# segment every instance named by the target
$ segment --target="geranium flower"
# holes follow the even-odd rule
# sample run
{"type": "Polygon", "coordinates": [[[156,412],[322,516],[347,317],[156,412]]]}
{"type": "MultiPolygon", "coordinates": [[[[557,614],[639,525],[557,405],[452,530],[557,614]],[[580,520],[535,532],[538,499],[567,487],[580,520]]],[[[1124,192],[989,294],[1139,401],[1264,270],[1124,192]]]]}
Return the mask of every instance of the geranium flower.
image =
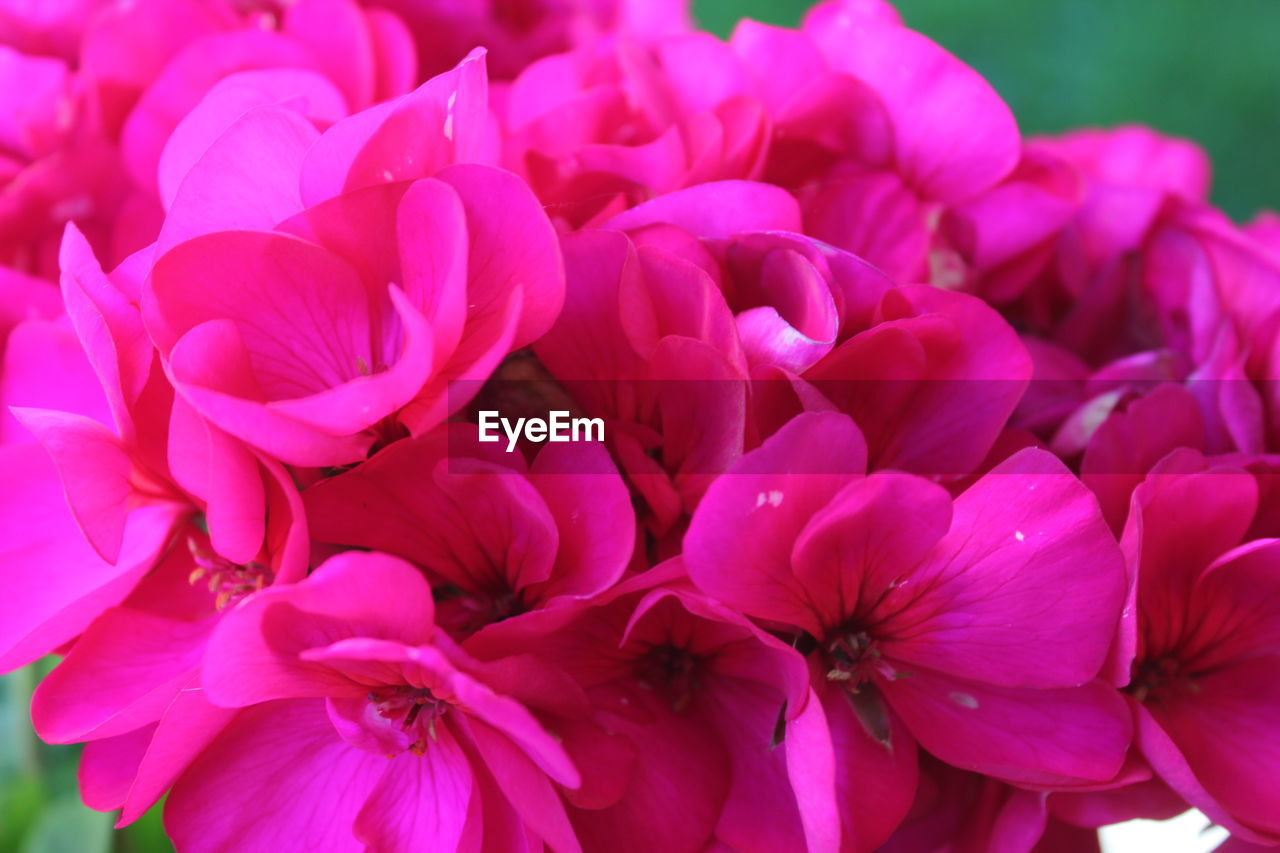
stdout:
{"type": "Polygon", "coordinates": [[[696,511],[684,544],[689,575],[698,587],[735,610],[793,632],[807,657],[837,758],[836,787],[844,830],[856,849],[872,849],[887,838],[906,813],[917,785],[916,743],[949,764],[1011,781],[1043,785],[1108,780],[1120,769],[1131,733],[1121,697],[1097,678],[1124,599],[1122,557],[1089,492],[1049,454],[1034,449],[1015,454],[954,500],[934,483],[898,473],[857,474],[865,463],[865,445],[851,421],[837,414],[800,416],[713,484],[696,511]],[[860,785],[869,775],[879,781],[872,791],[860,785]]]}
{"type": "Polygon", "coordinates": [[[267,589],[224,616],[211,639],[201,677],[202,688],[216,705],[247,708],[196,760],[175,786],[167,805],[167,824],[178,846],[191,850],[269,849],[283,844],[328,850],[481,849],[545,843],[556,852],[581,849],[566,818],[558,787],[577,788],[582,779],[563,747],[526,706],[533,700],[560,711],[576,707],[571,682],[561,682],[526,657],[509,660],[507,666],[487,665],[471,658],[434,626],[432,592],[420,572],[394,557],[350,552],[330,559],[301,584],[267,589]],[[211,795],[223,802],[219,820],[211,823],[207,805],[211,795]]]}

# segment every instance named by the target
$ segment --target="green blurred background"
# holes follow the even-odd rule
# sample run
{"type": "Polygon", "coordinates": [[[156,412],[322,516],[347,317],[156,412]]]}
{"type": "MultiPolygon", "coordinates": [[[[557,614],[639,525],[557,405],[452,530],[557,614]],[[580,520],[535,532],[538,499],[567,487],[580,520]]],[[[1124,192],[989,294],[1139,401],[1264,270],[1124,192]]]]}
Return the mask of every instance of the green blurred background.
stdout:
{"type": "MultiPolygon", "coordinates": [[[[1072,0],[1065,2],[990,0],[898,0],[908,23],[934,38],[984,74],[1012,106],[1026,133],[1052,133],[1079,126],[1140,122],[1196,140],[1209,150],[1215,165],[1215,201],[1238,219],[1251,217],[1258,208],[1280,207],[1280,169],[1277,165],[1280,119],[1280,0],[1072,0]]],[[[41,745],[31,732],[25,705],[43,667],[0,678],[0,853],[159,853],[170,850],[155,811],[123,833],[111,834],[111,818],[80,807],[75,784],[76,749],[41,745]]],[[[705,26],[724,36],[742,16],[793,26],[809,4],[797,0],[696,0],[695,8],[705,26]]]]}
{"type": "MultiPolygon", "coordinates": [[[[1053,133],[1076,127],[1138,122],[1197,141],[1207,149],[1214,163],[1214,200],[1236,219],[1249,219],[1261,208],[1280,208],[1280,0],[970,0],[896,0],[908,24],[933,38],[982,73],[1011,105],[1025,133],[1053,133]]],[[[794,26],[810,4],[799,0],[694,0],[704,26],[726,35],[741,16],[794,26]]]]}

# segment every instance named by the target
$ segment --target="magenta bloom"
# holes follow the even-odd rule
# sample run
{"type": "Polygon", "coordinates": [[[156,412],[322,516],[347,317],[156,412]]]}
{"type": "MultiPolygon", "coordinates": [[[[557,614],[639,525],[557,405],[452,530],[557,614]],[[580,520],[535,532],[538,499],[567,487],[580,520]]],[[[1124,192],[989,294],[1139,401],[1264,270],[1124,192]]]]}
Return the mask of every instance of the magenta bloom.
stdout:
{"type": "Polygon", "coordinates": [[[347,464],[364,458],[373,446],[435,426],[461,403],[445,394],[449,380],[484,379],[507,353],[533,340],[551,324],[562,301],[561,259],[552,228],[529,190],[510,173],[457,161],[478,157],[486,126],[485,73],[482,53],[402,99],[340,122],[322,136],[294,113],[278,106],[250,110],[188,171],[169,212],[142,301],[148,327],[178,391],[203,418],[276,459],[303,466],[347,464]],[[280,160],[261,160],[264,149],[280,160]]]}
{"type": "Polygon", "coordinates": [[[579,851],[560,799],[559,787],[578,788],[582,779],[561,745],[526,706],[531,702],[562,712],[575,708],[575,696],[540,667],[520,658],[503,667],[476,662],[434,627],[431,589],[418,570],[385,555],[352,553],[332,558],[302,584],[266,590],[226,615],[212,637],[201,677],[202,688],[216,705],[247,708],[184,774],[169,799],[165,823],[183,850],[273,849],[285,844],[325,850],[502,849],[545,843],[555,851],[579,851]],[[212,796],[225,806],[212,821],[206,806],[212,796]]]}
{"type": "Polygon", "coordinates": [[[383,0],[379,4],[392,9],[409,23],[418,46],[424,71],[435,74],[445,70],[478,44],[492,51],[495,79],[510,79],[539,57],[595,42],[614,34],[644,42],[691,29],[688,0],[477,0],[461,4],[447,0],[383,0]]]}
{"type": "Polygon", "coordinates": [[[435,622],[460,642],[490,624],[533,610],[604,593],[621,579],[635,544],[635,521],[628,491],[602,446],[591,444],[548,444],[527,469],[522,455],[493,450],[493,445],[479,443],[471,425],[457,424],[422,437],[397,442],[360,467],[312,487],[304,495],[316,541],[373,549],[400,557],[421,566],[438,592],[435,622]]]}
{"type": "Polygon", "coordinates": [[[564,668],[589,696],[599,728],[613,735],[581,758],[585,786],[570,796],[570,817],[584,850],[617,850],[632,853],[653,850],[694,853],[717,843],[745,853],[801,849],[828,850],[838,839],[821,819],[829,805],[821,788],[825,767],[809,763],[793,788],[786,769],[804,758],[776,738],[782,720],[802,720],[798,725],[812,727],[806,663],[781,641],[760,631],[743,618],[690,589],[678,560],[669,562],[579,605],[546,610],[504,622],[475,637],[467,647],[488,660],[526,651],[564,668]]]}
{"type": "Polygon", "coordinates": [[[1273,843],[1280,837],[1276,791],[1268,782],[1278,758],[1276,720],[1271,711],[1280,695],[1280,632],[1280,580],[1273,501],[1274,466],[1265,466],[1256,476],[1230,465],[1209,465],[1201,455],[1185,449],[1164,460],[1135,492],[1124,539],[1134,583],[1134,604],[1120,634],[1113,660],[1135,713],[1137,745],[1160,778],[1189,802],[1245,838],[1273,843]]]}
{"type": "Polygon", "coordinates": [[[1234,835],[1225,851],[1280,844],[1280,549],[1280,288],[1280,217],[1238,225],[1208,203],[1209,161],[1195,144],[1131,126],[1024,141],[1006,103],[976,71],[909,27],[885,0],[823,0],[793,30],[743,20],[727,40],[695,29],[685,0],[0,0],[0,673],[59,655],[31,699],[33,728],[50,744],[81,744],[81,798],[127,826],[164,800],[164,826],[180,853],[296,851],[407,853],[1099,853],[1098,826],[1198,807],[1234,835]],[[541,418],[568,415],[588,436],[537,435],[541,418]]]}
{"type": "Polygon", "coordinates": [[[862,439],[848,419],[831,414],[799,417],[711,486],[695,514],[685,541],[688,574],[700,588],[736,610],[794,631],[808,658],[836,757],[835,783],[843,830],[856,849],[872,849],[890,835],[912,801],[916,783],[915,743],[949,764],[1015,782],[1046,785],[1108,780],[1119,769],[1131,736],[1128,715],[1116,693],[1097,678],[1124,600],[1122,557],[1089,492],[1047,453],[1026,450],[997,467],[954,501],[934,483],[902,474],[820,473],[847,470],[865,462],[862,439]],[[860,793],[859,779],[877,777],[876,796],[860,793]]]}
{"type": "Polygon", "coordinates": [[[66,222],[75,222],[110,267],[154,240],[172,187],[165,183],[179,165],[162,153],[170,139],[203,135],[206,144],[229,123],[193,129],[188,117],[206,96],[221,102],[224,112],[233,100],[240,112],[252,105],[305,99],[298,107],[326,126],[350,113],[409,91],[418,78],[412,38],[400,19],[384,9],[364,9],[354,0],[302,0],[286,4],[245,4],[225,0],[140,0],[130,3],[62,2],[39,4],[42,20],[13,20],[0,11],[0,89],[6,98],[0,130],[0,262],[56,280],[58,241],[66,222]],[[239,94],[227,97],[227,81],[239,94]]]}

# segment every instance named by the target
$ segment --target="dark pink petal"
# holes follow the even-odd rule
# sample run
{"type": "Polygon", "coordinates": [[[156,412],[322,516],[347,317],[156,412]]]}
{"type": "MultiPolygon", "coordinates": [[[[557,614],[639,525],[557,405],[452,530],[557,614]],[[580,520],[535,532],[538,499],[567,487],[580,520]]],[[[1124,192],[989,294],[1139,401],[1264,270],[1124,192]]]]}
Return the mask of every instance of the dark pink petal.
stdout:
{"type": "Polygon", "coordinates": [[[250,357],[236,324],[229,320],[215,320],[204,323],[187,333],[175,348],[170,363],[174,382],[188,402],[201,416],[233,435],[245,438],[261,449],[288,464],[315,466],[350,464],[365,458],[375,438],[370,433],[342,436],[331,435],[289,416],[263,401],[250,357]]]}
{"type": "Polygon", "coordinates": [[[429,743],[421,756],[403,753],[389,760],[371,756],[374,761],[379,761],[385,769],[355,819],[354,833],[368,846],[364,849],[455,851],[460,843],[474,785],[473,774],[465,754],[456,741],[449,725],[438,728],[436,739],[429,743]]]}
{"type": "MultiPolygon", "coordinates": [[[[1060,687],[1083,684],[1096,676],[1109,647],[1124,601],[1126,577],[1122,555],[1091,494],[1056,458],[1035,448],[1020,451],[990,472],[956,500],[952,525],[931,556],[894,592],[905,604],[885,625],[884,654],[897,661],[1005,686],[1060,687]]],[[[895,611],[893,596],[884,605],[895,611]]]]}
{"type": "Polygon", "coordinates": [[[878,473],[849,483],[815,514],[798,537],[790,559],[795,575],[820,617],[825,634],[837,630],[853,616],[868,613],[885,594],[911,577],[918,563],[947,531],[951,521],[951,498],[942,487],[919,478],[893,473],[878,473]]]}
{"type": "Polygon", "coordinates": [[[299,175],[299,190],[304,203],[309,209],[344,194],[348,175],[352,162],[360,150],[401,102],[403,98],[383,102],[348,117],[329,128],[316,142],[308,152],[299,175]]]}
{"type": "Polygon", "coordinates": [[[1189,804],[1201,810],[1214,822],[1247,839],[1270,842],[1274,840],[1270,835],[1257,833],[1240,822],[1208,791],[1176,743],[1146,707],[1134,702],[1135,744],[1160,778],[1189,804]]]}
{"type": "Polygon", "coordinates": [[[730,45],[752,75],[756,90],[770,111],[779,111],[796,93],[813,79],[826,71],[826,63],[811,38],[802,32],[786,28],[767,25],[748,19],[743,19],[736,25],[730,40],[730,45]]]}
{"type": "MultiPolygon", "coordinates": [[[[113,421],[102,387],[71,324],[66,319],[54,320],[37,319],[33,317],[10,330],[3,352],[3,366],[0,370],[0,397],[10,411],[0,412],[0,443],[16,443],[30,441],[31,433],[15,417],[13,410],[20,408],[46,409],[83,415],[99,423],[111,425],[113,421]]],[[[57,290],[46,283],[41,283],[47,295],[57,299],[57,290]]],[[[0,290],[0,299],[7,298],[0,290]]]]}
{"type": "Polygon", "coordinates": [[[364,847],[351,832],[359,811],[389,766],[387,759],[351,747],[336,736],[319,699],[267,703],[241,713],[201,755],[176,784],[165,806],[165,827],[177,846],[199,853],[221,853],[249,849],[287,849],[298,846],[312,850],[360,852],[364,847]]]}
{"type": "Polygon", "coordinates": [[[267,524],[266,490],[259,461],[246,445],[211,424],[208,428],[210,465],[206,517],[211,543],[217,553],[234,563],[247,564],[254,561],[262,550],[267,524]]]}
{"type": "Polygon", "coordinates": [[[821,611],[804,586],[791,572],[790,551],[808,520],[862,470],[865,458],[861,436],[851,420],[836,414],[806,414],[797,417],[757,449],[749,453],[710,486],[694,514],[684,544],[686,565],[691,578],[705,593],[749,615],[799,626],[818,636],[822,634],[821,611]]]}
{"type": "Polygon", "coordinates": [[[121,131],[121,146],[126,165],[138,186],[154,190],[157,186],[157,166],[164,146],[173,130],[195,107],[212,86],[230,73],[255,68],[285,67],[314,68],[315,63],[298,43],[278,33],[251,28],[236,31],[212,34],[187,43],[152,82],[128,116],[121,131]]]}
{"type": "Polygon", "coordinates": [[[414,38],[401,18],[388,10],[377,8],[364,10],[374,45],[374,58],[376,65],[375,91],[377,100],[395,97],[411,90],[418,77],[418,65],[414,38]]]}
{"type": "Polygon", "coordinates": [[[873,851],[889,837],[905,816],[914,798],[919,773],[916,743],[907,728],[875,688],[865,687],[861,695],[856,697],[838,685],[827,683],[818,687],[836,758],[837,803],[840,810],[846,847],[859,851],[873,851]],[[875,784],[868,784],[868,778],[877,780],[875,784]]]}
{"type": "Polygon", "coordinates": [[[619,803],[602,809],[572,809],[570,815],[583,850],[607,849],[621,853],[648,853],[655,850],[700,852],[711,841],[729,786],[727,759],[722,742],[707,736],[706,726],[693,715],[675,715],[657,698],[646,692],[637,698],[650,706],[639,709],[644,722],[621,718],[609,726],[636,742],[637,749],[628,787],[619,803]]]}
{"type": "Polygon", "coordinates": [[[559,537],[555,521],[533,485],[506,470],[483,464],[467,466],[461,453],[455,458],[431,436],[396,443],[362,467],[309,490],[307,500],[318,539],[371,548],[404,557],[432,570],[433,575],[468,592],[490,594],[516,593],[530,605],[542,597],[531,590],[526,600],[524,588],[548,584],[555,564],[559,537]]]}
{"type": "Polygon", "coordinates": [[[1160,386],[1132,402],[1125,411],[1109,414],[1090,440],[1080,467],[1082,480],[1097,494],[1105,515],[1113,530],[1122,531],[1133,489],[1140,484],[1147,471],[1168,454],[1179,447],[1203,448],[1205,429],[1194,398],[1180,386],[1169,384],[1160,386]]]}
{"type": "MultiPolygon", "coordinates": [[[[772,745],[779,714],[778,692],[774,689],[750,678],[718,678],[707,694],[716,707],[705,712],[708,721],[732,747],[729,752],[732,769],[732,784],[717,829],[717,837],[741,853],[767,853],[778,850],[803,848],[806,844],[802,822],[788,776],[786,752],[792,741],[793,726],[789,728],[784,748],[772,745]]],[[[807,773],[817,773],[816,787],[822,784],[821,765],[805,769],[807,773]]],[[[794,655],[796,662],[802,664],[800,656],[794,655]]],[[[838,817],[831,828],[838,827],[838,817]]]]}
{"type": "Polygon", "coordinates": [[[1119,692],[1099,680],[1078,688],[1043,690],[1001,687],[953,678],[926,670],[902,671],[894,679],[883,684],[885,695],[923,747],[949,764],[1015,782],[1039,785],[1056,785],[1081,780],[1110,780],[1121,767],[1132,736],[1131,716],[1119,692]]]}
{"type": "Polygon", "coordinates": [[[374,47],[368,21],[361,6],[353,0],[297,0],[285,8],[281,25],[282,31],[306,46],[325,75],[339,86],[351,108],[357,109],[373,101],[376,79],[374,47]]]}
{"type": "Polygon", "coordinates": [[[1147,710],[1177,746],[1200,783],[1234,819],[1273,838],[1280,837],[1280,798],[1271,782],[1274,767],[1280,764],[1280,739],[1274,710],[1280,702],[1280,657],[1274,654],[1219,666],[1208,674],[1196,679],[1196,693],[1183,701],[1147,704],[1147,710]]]}
{"type": "MultiPolygon", "coordinates": [[[[1280,539],[1262,539],[1249,542],[1224,554],[1208,567],[1196,582],[1190,597],[1195,604],[1196,621],[1184,635],[1186,650],[1194,652],[1195,671],[1208,671],[1248,658],[1280,655],[1280,539]]],[[[1149,618],[1158,618],[1157,614],[1150,614],[1149,618]]]]}
{"type": "Polygon", "coordinates": [[[544,599],[559,595],[587,596],[604,592],[620,580],[635,547],[635,512],[626,486],[603,446],[587,443],[553,444],[544,447],[535,460],[530,473],[530,482],[542,497],[555,521],[560,536],[552,582],[539,593],[544,599]]]}
{"type": "Polygon", "coordinates": [[[548,778],[521,749],[516,746],[503,734],[482,723],[472,723],[467,727],[479,753],[497,784],[525,823],[539,835],[556,853],[580,853],[581,848],[567,817],[564,803],[548,778]]]}
{"type": "Polygon", "coordinates": [[[880,170],[866,170],[824,182],[820,191],[805,203],[805,233],[866,259],[895,281],[911,283],[927,280],[928,272],[926,268],[930,239],[926,206],[896,174],[880,170]]]}
{"type": "Polygon", "coordinates": [[[976,469],[1006,425],[1030,379],[1033,365],[1015,332],[1002,317],[978,298],[926,286],[904,286],[886,292],[879,308],[882,322],[846,341],[804,375],[858,422],[867,437],[873,467],[891,467],[927,475],[968,473],[976,469]]]}
{"type": "Polygon", "coordinates": [[[315,245],[282,234],[247,231],[229,231],[204,235],[180,244],[159,259],[154,270],[145,308],[149,329],[163,353],[170,352],[184,333],[209,320],[235,319],[252,356],[267,399],[285,399],[314,393],[360,376],[359,359],[372,371],[374,364],[371,341],[370,293],[354,268],[335,255],[315,245]]]}
{"type": "Polygon", "coordinates": [[[149,725],[125,734],[90,742],[83,748],[77,775],[84,804],[98,811],[112,811],[120,808],[127,798],[139,765],[155,730],[155,725],[149,725]]]}
{"type": "Polygon", "coordinates": [[[578,788],[582,782],[580,775],[560,743],[551,736],[524,706],[508,697],[496,694],[491,688],[459,673],[451,681],[459,703],[470,716],[495,729],[517,746],[550,778],[568,788],[578,788]]]}
{"type": "MultiPolygon", "coordinates": [[[[430,179],[413,182],[402,196],[395,212],[394,233],[398,246],[381,247],[382,253],[397,255],[404,293],[431,324],[438,364],[446,364],[462,337],[468,314],[468,281],[470,246],[466,211],[456,190],[442,181],[430,179]]],[[[362,230],[353,236],[356,243],[367,246],[370,242],[362,230]]],[[[377,191],[372,188],[339,198],[348,198],[377,191]]]]}

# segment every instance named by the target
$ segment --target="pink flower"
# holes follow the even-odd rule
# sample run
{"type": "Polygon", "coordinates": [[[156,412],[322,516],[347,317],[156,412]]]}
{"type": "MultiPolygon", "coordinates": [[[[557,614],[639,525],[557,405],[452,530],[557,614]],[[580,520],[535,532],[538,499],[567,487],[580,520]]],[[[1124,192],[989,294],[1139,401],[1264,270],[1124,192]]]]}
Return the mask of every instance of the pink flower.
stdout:
{"type": "Polygon", "coordinates": [[[462,162],[478,154],[486,132],[485,81],[482,53],[409,95],[337,124],[322,136],[290,110],[273,106],[250,110],[222,135],[183,180],[169,213],[142,300],[148,327],[180,395],[205,419],[276,459],[302,466],[338,465],[362,460],[376,444],[432,428],[464,401],[447,398],[449,381],[484,379],[505,355],[537,338],[553,321],[562,300],[562,264],[552,228],[527,187],[507,172],[462,162]]]}
{"type": "Polygon", "coordinates": [[[471,424],[457,424],[421,437],[397,442],[358,468],[313,486],[304,494],[308,513],[317,541],[372,549],[404,558],[423,568],[437,592],[436,623],[460,642],[490,624],[533,610],[604,593],[622,577],[635,544],[635,521],[628,491],[602,446],[591,444],[548,444],[527,468],[523,456],[480,443],[471,424]]]}
{"type": "Polygon", "coordinates": [[[1277,702],[1277,641],[1280,618],[1276,542],[1276,532],[1274,506],[1260,501],[1260,484],[1272,488],[1274,465],[1259,468],[1255,476],[1231,465],[1212,465],[1194,451],[1182,450],[1163,461],[1135,492],[1124,539],[1133,590],[1113,656],[1113,671],[1125,688],[1135,718],[1137,746],[1160,778],[1182,797],[1248,840],[1274,842],[1280,835],[1275,788],[1265,782],[1277,757],[1274,716],[1267,711],[1277,702]]]}
{"type": "Polygon", "coordinates": [[[1020,146],[1018,130],[1009,109],[981,76],[925,37],[903,26],[889,4],[835,0],[817,5],[806,17],[802,34],[743,21],[730,43],[762,85],[778,129],[764,177],[796,191],[804,206],[806,232],[870,260],[897,280],[922,281],[935,220],[945,207],[980,194],[1010,173],[1017,163],[1020,146]]]}
{"type": "Polygon", "coordinates": [[[434,74],[445,70],[478,45],[490,49],[495,79],[511,79],[537,58],[595,42],[613,33],[645,42],[692,28],[687,0],[481,0],[460,4],[439,0],[383,0],[382,4],[396,12],[411,26],[425,72],[434,74]]]}
{"type": "Polygon", "coordinates": [[[976,469],[994,445],[1027,386],[1032,363],[1013,329],[987,305],[970,296],[913,284],[885,291],[863,329],[847,329],[848,339],[802,375],[840,411],[852,415],[866,438],[872,468],[895,468],[925,475],[960,476],[976,469]]]}
{"type": "MultiPolygon", "coordinates": [[[[735,319],[712,275],[699,264],[702,255],[682,256],[655,246],[636,245],[627,235],[611,231],[587,231],[565,237],[567,303],[554,327],[533,346],[539,360],[587,415],[606,419],[605,434],[626,475],[648,504],[652,532],[662,537],[688,513],[713,475],[726,469],[742,450],[746,427],[748,364],[738,337],[735,319]]],[[[680,213],[695,217],[712,208],[698,200],[751,204],[754,218],[795,221],[794,201],[780,190],[762,185],[728,182],[705,185],[653,201],[664,211],[657,219],[696,227],[680,213]]],[[[716,215],[724,221],[699,223],[698,232],[723,239],[736,232],[740,222],[716,215]]],[[[621,228],[634,221],[623,218],[614,223],[621,228]]]]}
{"type": "Polygon", "coordinates": [[[712,485],[695,513],[685,541],[685,561],[694,584],[733,609],[792,631],[808,658],[829,734],[812,748],[837,750],[835,785],[844,830],[856,849],[871,849],[885,840],[905,814],[916,787],[915,743],[951,765],[1016,782],[1048,786],[1110,779],[1119,770],[1131,733],[1121,697],[1097,678],[1125,594],[1121,556],[1088,491],[1046,452],[1025,450],[994,469],[953,502],[943,489],[922,479],[891,472],[858,477],[866,446],[850,420],[829,414],[800,416],[712,485]],[[881,780],[874,797],[859,792],[858,780],[871,775],[881,780]]]}
{"type": "Polygon", "coordinates": [[[43,278],[57,278],[57,247],[64,223],[77,218],[98,239],[107,243],[128,186],[117,155],[101,127],[101,119],[88,83],[63,60],[51,57],[25,54],[0,42],[0,214],[0,264],[43,278]]]}
{"type": "Polygon", "coordinates": [[[1037,845],[1050,823],[1043,792],[1020,789],[987,777],[951,767],[925,755],[921,762],[921,774],[912,808],[902,825],[880,849],[881,853],[917,853],[921,851],[961,853],[1029,853],[1041,850],[1037,845]]]}
{"type": "Polygon", "coordinates": [[[786,772],[794,760],[789,745],[776,742],[780,720],[804,718],[809,693],[805,662],[780,641],[690,589],[678,559],[658,567],[582,604],[545,610],[504,622],[477,636],[467,647],[488,660],[526,650],[565,669],[591,698],[596,722],[614,738],[581,759],[585,787],[570,795],[570,818],[585,850],[609,849],[634,853],[658,849],[681,853],[700,851],[717,842],[748,853],[776,850],[835,850],[837,828],[823,824],[824,792],[815,792],[809,778],[823,779],[823,767],[810,763],[793,791],[786,772]]]}
{"type": "Polygon", "coordinates": [[[625,40],[597,42],[574,52],[547,57],[528,67],[504,94],[504,163],[525,177],[558,222],[569,229],[592,226],[652,197],[712,181],[755,178],[760,174],[771,137],[771,125],[741,64],[726,45],[706,33],[667,37],[649,49],[625,40]]]}
{"type": "MultiPolygon", "coordinates": [[[[349,113],[410,90],[417,76],[412,39],[399,19],[383,9],[364,10],[353,0],[301,0],[283,9],[245,10],[222,0],[143,0],[127,4],[88,4],[102,8],[84,9],[76,48],[67,60],[27,55],[0,46],[0,75],[9,81],[2,89],[13,101],[6,105],[7,127],[0,128],[0,182],[6,187],[0,211],[0,262],[55,279],[57,243],[66,222],[75,221],[110,267],[154,239],[162,215],[157,201],[168,202],[161,166],[161,151],[206,94],[228,104],[222,82],[234,77],[240,111],[251,105],[303,98],[311,102],[301,108],[327,125],[349,113]]],[[[49,26],[58,30],[57,14],[67,14],[66,4],[50,4],[49,26]]],[[[56,37],[14,33],[18,45],[56,37]]],[[[219,132],[205,124],[206,144],[219,132]]]]}
{"type": "Polygon", "coordinates": [[[200,680],[211,701],[226,707],[247,707],[174,786],[165,820],[177,844],[185,850],[266,849],[285,844],[323,850],[481,848],[545,843],[557,852],[580,850],[560,800],[560,788],[577,789],[582,779],[563,748],[530,709],[571,712],[578,704],[568,681],[522,657],[501,665],[476,662],[434,627],[432,592],[418,570],[385,555],[352,553],[330,559],[301,584],[266,590],[227,614],[213,634],[200,680]],[[215,796],[225,806],[211,822],[207,803],[215,796]]]}

